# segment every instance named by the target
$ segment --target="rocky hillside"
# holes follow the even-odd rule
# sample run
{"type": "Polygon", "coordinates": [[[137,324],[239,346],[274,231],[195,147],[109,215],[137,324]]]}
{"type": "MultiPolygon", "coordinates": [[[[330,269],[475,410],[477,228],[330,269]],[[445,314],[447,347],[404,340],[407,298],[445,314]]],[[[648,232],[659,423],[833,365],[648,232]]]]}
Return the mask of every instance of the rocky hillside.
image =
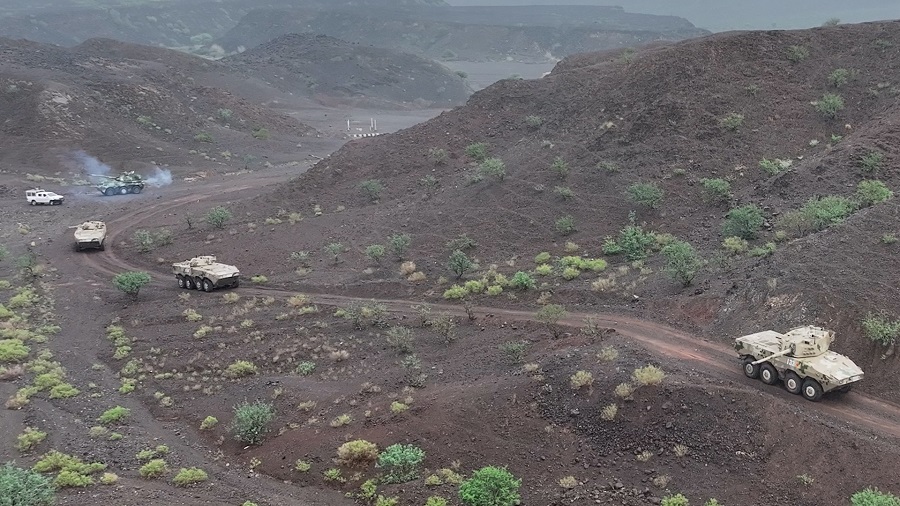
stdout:
{"type": "Polygon", "coordinates": [[[259,107],[221,87],[201,85],[207,75],[215,71],[220,82],[226,68],[208,61],[173,51],[96,39],[70,49],[24,41],[0,40],[0,114],[4,118],[0,130],[4,145],[3,162],[9,166],[58,166],[60,153],[81,149],[119,161],[144,160],[175,163],[190,158],[189,150],[214,153],[228,151],[231,144],[254,145],[269,137],[274,141],[285,135],[293,144],[297,136],[312,133],[312,129],[291,118],[259,107]]]}
{"type": "Polygon", "coordinates": [[[328,36],[305,34],[292,34],[279,37],[245,52],[223,59],[222,63],[238,71],[262,80],[281,90],[303,96],[315,96],[332,104],[337,102],[371,106],[398,106],[409,105],[433,107],[448,107],[462,104],[471,92],[463,78],[434,61],[396,51],[349,43],[328,36]]]}
{"type": "Polygon", "coordinates": [[[582,6],[554,7],[520,6],[513,8],[494,7],[472,8],[423,8],[399,10],[386,9],[370,11],[334,9],[325,11],[306,9],[277,10],[259,9],[249,13],[232,29],[216,42],[229,52],[255,46],[278,34],[306,32],[324,34],[357,43],[393,48],[435,59],[457,59],[474,61],[513,58],[520,60],[541,61],[580,52],[635,46],[661,40],[666,41],[678,40],[708,34],[680,18],[634,14],[611,8],[582,6]]]}
{"type": "MultiPolygon", "coordinates": [[[[541,290],[568,304],[615,305],[717,336],[810,323],[825,324],[841,332],[837,348],[852,355],[873,379],[865,387],[896,398],[895,361],[880,358],[888,350],[864,337],[861,320],[869,312],[900,315],[896,245],[898,205],[883,189],[900,189],[900,175],[896,170],[900,49],[891,42],[900,38],[900,23],[880,23],[798,31],[723,34],[639,51],[585,54],[567,58],[546,78],[530,81],[507,79],[473,95],[467,105],[413,128],[379,138],[353,142],[262,204],[258,199],[246,211],[264,217],[290,202],[312,202],[326,211],[311,227],[348,248],[346,272],[321,281],[376,288],[372,281],[404,282],[390,269],[362,275],[365,245],[384,242],[390,234],[405,232],[413,236],[410,254],[428,278],[419,288],[438,298],[450,285],[437,279],[447,275],[448,242],[464,233],[471,241],[456,242],[484,267],[494,263],[506,275],[534,269],[533,257],[542,251],[604,257],[611,265],[601,272],[535,273],[541,290]],[[689,241],[705,262],[686,288],[666,275],[666,258],[657,250],[674,239],[689,241]],[[644,229],[621,235],[631,219],[644,229]],[[632,255],[612,254],[626,246],[632,255]]],[[[303,236],[272,257],[281,260],[297,250],[323,251],[303,236]]]]}

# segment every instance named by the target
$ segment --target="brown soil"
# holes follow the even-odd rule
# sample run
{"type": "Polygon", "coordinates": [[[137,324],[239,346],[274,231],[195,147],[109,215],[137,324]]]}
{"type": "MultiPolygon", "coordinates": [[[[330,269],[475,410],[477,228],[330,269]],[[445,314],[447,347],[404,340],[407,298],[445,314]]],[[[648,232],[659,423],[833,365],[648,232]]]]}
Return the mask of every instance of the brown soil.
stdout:
{"type": "MultiPolygon", "coordinates": [[[[4,432],[0,456],[28,464],[51,447],[103,462],[122,477],[118,485],[62,493],[62,504],[130,503],[219,504],[353,504],[345,495],[379,470],[343,468],[346,484],[327,483],[323,478],[342,442],[363,437],[383,447],[400,442],[420,445],[427,453],[423,478],[438,468],[456,468],[462,475],[488,464],[505,465],[523,481],[523,504],[655,504],[667,493],[682,492],[701,505],[709,496],[737,506],[766,503],[843,504],[851,493],[868,485],[898,491],[900,424],[893,356],[884,360],[856,331],[858,315],[875,308],[894,309],[891,251],[874,249],[897,209],[891,202],[862,211],[835,228],[782,243],[771,257],[737,259],[727,269],[710,267],[685,291],[666,278],[658,254],[639,267],[610,257],[616,283],[611,293],[591,292],[588,276],[569,282],[553,276],[538,290],[475,299],[470,321],[461,305],[442,302],[448,240],[464,232],[479,243],[471,255],[507,275],[532,268],[534,254],[546,250],[560,256],[568,239],[596,257],[603,237],[617,233],[633,206],[620,195],[635,180],[656,180],[667,192],[662,211],[639,210],[638,219],[653,229],[687,238],[710,258],[718,247],[722,209],[699,203],[699,178],[730,175],[737,202],[760,203],[772,217],[816,194],[849,193],[862,175],[853,160],[872,145],[891,153],[893,100],[883,83],[895,81],[897,48],[874,49],[874,39],[894,37],[899,26],[883,24],[805,32],[728,35],[647,50],[628,62],[609,54],[571,58],[541,81],[508,80],[476,94],[466,106],[395,134],[350,142],[333,155],[306,146],[303,154],[327,157],[305,175],[286,165],[240,174],[214,174],[124,198],[74,198],[61,207],[27,208],[21,198],[22,170],[3,175],[2,236],[15,257],[31,248],[44,268],[36,290],[53,295],[59,332],[46,345],[83,393],[69,400],[48,400],[40,393],[22,411],[0,411],[4,432]],[[814,404],[744,377],[728,345],[731,337],[747,331],[822,322],[840,331],[839,345],[869,374],[859,390],[814,404]],[[179,291],[167,264],[199,254],[212,254],[241,268],[246,282],[238,289],[217,293],[179,291]],[[185,491],[137,475],[136,451],[161,443],[171,446],[170,468],[201,466],[210,473],[210,481],[185,491]],[[242,447],[226,432],[234,404],[259,398],[273,403],[278,414],[262,446],[242,447]],[[817,118],[808,103],[826,91],[824,76],[839,65],[861,71],[841,92],[848,105],[837,123],[817,118]],[[362,251],[398,231],[413,235],[409,257],[427,278],[415,284],[401,275],[395,259],[370,263],[362,251]],[[466,144],[484,140],[507,165],[506,180],[464,184],[472,164],[463,153],[466,144]],[[106,251],[73,253],[68,226],[88,218],[105,219],[111,231],[106,251]],[[118,404],[134,410],[119,442],[87,437],[101,411],[118,404]],[[626,401],[612,392],[644,364],[658,364],[668,375],[661,385],[641,387],[626,401]],[[110,286],[111,275],[130,269],[146,269],[155,279],[133,302],[110,286]],[[410,307],[425,301],[458,323],[449,342],[410,307]],[[549,328],[534,319],[539,293],[570,310],[560,328],[549,328]],[[51,434],[31,455],[14,454],[12,441],[25,425],[36,425],[51,434]],[[386,330],[399,324],[411,327],[418,364],[387,344],[386,330]],[[174,231],[174,242],[140,254],[132,241],[135,230],[174,231]],[[384,318],[355,325],[334,313],[355,304],[382,304],[384,318]],[[103,329],[116,320],[134,340],[127,357],[117,359],[103,329]],[[800,156],[788,174],[768,179],[754,165],[759,158],[800,156]],[[235,218],[221,231],[196,220],[217,204],[231,208],[235,218]],[[138,361],[137,390],[119,394],[121,368],[130,360],[138,361]],[[745,114],[745,126],[736,133],[721,131],[716,120],[730,110],[745,114]],[[368,203],[357,184],[376,177],[386,185],[378,203],[368,203]],[[807,44],[812,56],[795,67],[783,61],[785,46],[807,44]],[[258,373],[234,380],[222,373],[235,360],[253,361],[258,373]],[[562,214],[573,214],[579,231],[565,238],[554,234],[553,221],[562,214]],[[578,197],[566,204],[534,188],[568,184],[578,197]],[[557,155],[570,162],[572,173],[560,184],[547,169],[557,155]],[[592,386],[574,390],[569,379],[579,369],[593,373],[592,386]],[[321,249],[335,240],[349,247],[336,264],[321,249]],[[592,169],[601,160],[619,160],[624,170],[614,175],[592,169]],[[290,252],[310,250],[311,266],[300,271],[290,252]],[[586,317],[612,331],[591,335],[580,330],[586,317]],[[429,196],[418,181],[429,172],[440,182],[429,196]],[[198,431],[200,421],[211,414],[221,423],[210,431],[198,431]],[[446,164],[430,160],[430,147],[447,149],[446,164]],[[313,375],[294,372],[300,361],[316,362],[313,375]],[[312,464],[308,474],[291,470],[298,458],[312,464]],[[845,137],[831,148],[822,140],[839,130],[845,137]],[[602,420],[601,409],[616,404],[615,420],[602,420]],[[329,426],[341,413],[351,415],[349,426],[329,426]],[[524,124],[528,114],[544,118],[535,130],[524,124]],[[570,475],[579,483],[567,490],[558,481],[570,475]],[[756,97],[743,90],[751,81],[761,85],[756,97]],[[404,413],[390,411],[395,400],[409,406],[404,413]],[[618,352],[612,360],[600,360],[608,346],[618,352]],[[187,322],[186,309],[194,309],[202,319],[187,322]],[[877,294],[868,289],[875,278],[884,281],[877,294]],[[267,275],[267,282],[248,283],[253,275],[267,275]],[[525,343],[518,358],[509,343],[525,343]]],[[[411,505],[437,494],[455,501],[456,486],[426,486],[422,480],[379,488],[411,505]]],[[[0,393],[10,395],[33,379],[31,372],[0,384],[0,393]]],[[[3,277],[22,284],[9,260],[2,264],[3,277]]],[[[893,169],[877,174],[891,187],[898,183],[893,169]]],[[[182,178],[196,169],[184,163],[171,169],[182,178]]]]}

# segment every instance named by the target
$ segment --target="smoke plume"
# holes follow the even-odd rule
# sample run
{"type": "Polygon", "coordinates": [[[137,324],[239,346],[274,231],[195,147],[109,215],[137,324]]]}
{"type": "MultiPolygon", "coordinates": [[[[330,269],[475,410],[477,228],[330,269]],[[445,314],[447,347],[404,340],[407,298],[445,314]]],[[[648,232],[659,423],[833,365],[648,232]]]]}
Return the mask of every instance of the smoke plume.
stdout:
{"type": "Polygon", "coordinates": [[[106,164],[100,161],[96,158],[87,154],[87,153],[82,150],[78,150],[74,155],[75,159],[80,163],[84,171],[88,174],[108,175],[112,172],[112,168],[106,164]]]}
{"type": "Polygon", "coordinates": [[[173,180],[171,172],[167,169],[161,169],[158,167],[154,167],[154,174],[151,176],[145,176],[146,183],[152,186],[157,187],[166,186],[172,183],[173,180]]]}

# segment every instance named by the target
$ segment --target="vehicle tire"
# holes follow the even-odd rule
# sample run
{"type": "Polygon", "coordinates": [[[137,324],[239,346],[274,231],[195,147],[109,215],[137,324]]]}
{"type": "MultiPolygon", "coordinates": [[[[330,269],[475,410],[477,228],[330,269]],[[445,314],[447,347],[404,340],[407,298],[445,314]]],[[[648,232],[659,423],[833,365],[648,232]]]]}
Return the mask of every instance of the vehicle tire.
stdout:
{"type": "Polygon", "coordinates": [[[762,382],[768,385],[774,385],[779,379],[777,371],[773,365],[767,362],[760,364],[760,368],[759,377],[762,382]]]}
{"type": "Polygon", "coordinates": [[[190,289],[194,289],[195,287],[193,278],[189,277],[190,276],[185,276],[184,278],[185,284],[185,288],[190,289]]]}
{"type": "Polygon", "coordinates": [[[815,380],[808,377],[803,383],[802,390],[802,394],[805,399],[815,402],[820,400],[824,392],[820,384],[815,380]]]}
{"type": "Polygon", "coordinates": [[[759,378],[759,371],[760,369],[759,364],[755,364],[751,363],[755,360],[753,357],[746,357],[743,362],[743,367],[744,373],[748,378],[755,379],[759,378]]]}
{"type": "Polygon", "coordinates": [[[177,277],[176,275],[178,286],[178,287],[183,289],[186,288],[186,284],[185,279],[183,276],[178,275],[177,277]]]}
{"type": "Polygon", "coordinates": [[[115,190],[112,188],[106,188],[103,193],[107,196],[111,196],[115,194],[115,190]]]}
{"type": "Polygon", "coordinates": [[[136,194],[140,194],[142,191],[143,187],[139,186],[134,186],[133,189],[133,193],[136,194]]]}
{"type": "Polygon", "coordinates": [[[129,188],[127,187],[122,187],[119,189],[119,193],[123,195],[129,193],[129,188]]]}
{"type": "Polygon", "coordinates": [[[101,242],[98,248],[101,251],[105,251],[105,243],[101,242]]]}
{"type": "Polygon", "coordinates": [[[238,288],[240,286],[240,282],[241,281],[237,280],[233,283],[232,287],[234,288],[238,288]]]}
{"type": "Polygon", "coordinates": [[[31,200],[30,203],[30,205],[35,206],[37,204],[36,200],[31,200]]]}
{"type": "Polygon", "coordinates": [[[194,279],[194,286],[198,291],[202,291],[203,289],[203,282],[202,278],[199,278],[199,277],[194,279]]]}
{"type": "Polygon", "coordinates": [[[786,390],[792,394],[800,394],[802,390],[803,386],[803,381],[795,372],[790,371],[785,374],[784,383],[786,390]]]}
{"type": "Polygon", "coordinates": [[[208,279],[204,278],[202,282],[202,287],[203,291],[207,292],[211,292],[213,289],[213,283],[208,279]]]}

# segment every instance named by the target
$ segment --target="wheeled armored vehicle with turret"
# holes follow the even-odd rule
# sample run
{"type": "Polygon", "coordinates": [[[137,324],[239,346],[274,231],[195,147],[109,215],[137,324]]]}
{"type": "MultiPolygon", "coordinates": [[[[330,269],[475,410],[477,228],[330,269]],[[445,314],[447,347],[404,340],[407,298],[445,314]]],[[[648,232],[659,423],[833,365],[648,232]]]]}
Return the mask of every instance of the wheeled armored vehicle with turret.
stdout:
{"type": "Polygon", "coordinates": [[[102,178],[102,181],[97,185],[97,189],[103,194],[107,196],[122,194],[138,194],[144,189],[145,183],[145,179],[140,175],[132,171],[122,173],[115,177],[101,174],[90,174],[91,177],[102,178]]]}
{"type": "Polygon", "coordinates": [[[101,221],[88,221],[74,227],[75,248],[78,252],[84,249],[94,249],[105,250],[105,241],[107,234],[106,224],[101,221]]]}
{"type": "Polygon", "coordinates": [[[236,266],[218,263],[215,256],[198,256],[189,260],[172,264],[173,270],[180,288],[195,289],[209,292],[217,288],[228,287],[239,287],[240,273],[236,266]]]}
{"type": "Polygon", "coordinates": [[[769,330],[743,336],[735,339],[735,348],[742,361],[745,375],[771,385],[783,380],[786,390],[794,394],[800,394],[809,401],[819,401],[824,393],[832,391],[848,392],[853,384],[861,380],[865,373],[849,358],[830,350],[834,337],[834,331],[814,326],[803,326],[791,330],[784,334],[769,330]]]}

